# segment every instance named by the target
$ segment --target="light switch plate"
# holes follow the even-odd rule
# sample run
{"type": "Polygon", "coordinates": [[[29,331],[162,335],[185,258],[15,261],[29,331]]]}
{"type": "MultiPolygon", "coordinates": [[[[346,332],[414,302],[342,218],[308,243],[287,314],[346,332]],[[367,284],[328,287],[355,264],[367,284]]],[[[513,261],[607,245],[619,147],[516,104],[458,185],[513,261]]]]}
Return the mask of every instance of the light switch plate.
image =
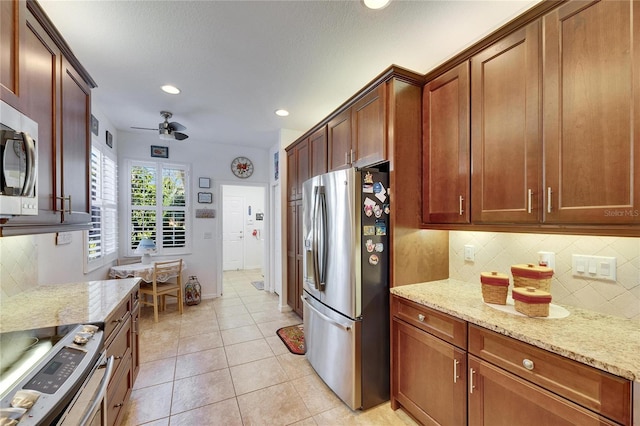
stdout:
{"type": "Polygon", "coordinates": [[[612,257],[598,256],[582,255],[572,254],[572,275],[575,276],[598,280],[611,281],[616,282],[616,258],[612,257]]]}

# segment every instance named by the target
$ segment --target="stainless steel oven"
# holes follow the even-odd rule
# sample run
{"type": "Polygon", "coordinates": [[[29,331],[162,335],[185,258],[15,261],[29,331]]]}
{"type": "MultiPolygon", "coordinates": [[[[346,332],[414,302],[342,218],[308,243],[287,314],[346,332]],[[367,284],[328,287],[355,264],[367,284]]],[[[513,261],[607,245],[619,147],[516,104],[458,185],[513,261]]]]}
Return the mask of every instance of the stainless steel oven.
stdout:
{"type": "Polygon", "coordinates": [[[38,125],[32,120],[4,102],[0,100],[0,217],[8,217],[16,215],[38,215],[37,186],[37,157],[36,140],[38,136],[38,125]]]}
{"type": "Polygon", "coordinates": [[[106,425],[106,390],[113,367],[113,357],[107,360],[103,348],[104,344],[102,327],[91,325],[75,325],[0,334],[0,417],[19,416],[19,425],[106,425]],[[38,398],[32,403],[24,403],[24,395],[34,395],[38,398]]]}

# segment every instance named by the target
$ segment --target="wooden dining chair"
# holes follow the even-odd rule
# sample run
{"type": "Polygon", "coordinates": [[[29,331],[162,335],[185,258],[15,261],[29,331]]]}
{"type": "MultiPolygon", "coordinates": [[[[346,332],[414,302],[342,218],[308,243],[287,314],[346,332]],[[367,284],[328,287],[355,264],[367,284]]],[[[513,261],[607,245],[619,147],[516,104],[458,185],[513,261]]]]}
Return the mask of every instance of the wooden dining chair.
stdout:
{"type": "Polygon", "coordinates": [[[141,298],[140,303],[144,305],[153,306],[154,310],[154,320],[158,323],[158,311],[163,311],[166,307],[166,296],[175,297],[177,302],[179,313],[183,314],[183,295],[181,273],[182,275],[182,259],[154,263],[153,278],[151,283],[143,283],[140,288],[141,298]],[[174,278],[175,276],[175,282],[167,280],[174,278]],[[146,297],[150,295],[150,300],[146,297]]]}

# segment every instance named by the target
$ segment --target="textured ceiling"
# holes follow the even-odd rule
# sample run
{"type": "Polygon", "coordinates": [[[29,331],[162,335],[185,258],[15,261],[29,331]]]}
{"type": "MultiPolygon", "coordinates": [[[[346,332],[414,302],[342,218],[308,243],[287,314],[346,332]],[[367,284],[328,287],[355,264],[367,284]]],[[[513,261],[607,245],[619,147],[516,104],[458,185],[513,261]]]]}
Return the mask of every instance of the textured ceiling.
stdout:
{"type": "Polygon", "coordinates": [[[423,74],[532,6],[539,0],[505,1],[394,1],[383,10],[373,11],[364,8],[359,1],[216,1],[38,0],[43,8],[97,84],[93,97],[99,108],[120,131],[131,131],[130,126],[155,127],[161,121],[160,110],[173,111],[173,120],[186,126],[189,140],[270,148],[276,143],[280,128],[305,131],[321,120],[392,63],[423,74]],[[177,85],[183,92],[176,96],[164,94],[158,87],[167,83],[177,85]],[[284,107],[292,113],[288,118],[277,117],[273,111],[284,107]]]}

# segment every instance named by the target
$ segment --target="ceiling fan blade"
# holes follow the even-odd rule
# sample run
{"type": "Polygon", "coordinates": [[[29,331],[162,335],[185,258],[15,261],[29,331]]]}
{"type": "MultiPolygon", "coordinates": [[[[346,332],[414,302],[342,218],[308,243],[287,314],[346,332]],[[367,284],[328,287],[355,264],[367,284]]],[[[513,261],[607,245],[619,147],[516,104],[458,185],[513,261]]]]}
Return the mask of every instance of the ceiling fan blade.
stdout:
{"type": "Polygon", "coordinates": [[[158,130],[155,128],[147,128],[131,126],[130,128],[134,129],[147,130],[158,130]]]}
{"type": "Polygon", "coordinates": [[[182,131],[186,130],[186,127],[181,124],[177,122],[172,122],[168,124],[170,125],[169,126],[172,131],[182,131]]]}
{"type": "Polygon", "coordinates": [[[180,132],[173,132],[173,136],[174,136],[176,140],[183,140],[188,138],[188,135],[185,134],[180,132]]]}

